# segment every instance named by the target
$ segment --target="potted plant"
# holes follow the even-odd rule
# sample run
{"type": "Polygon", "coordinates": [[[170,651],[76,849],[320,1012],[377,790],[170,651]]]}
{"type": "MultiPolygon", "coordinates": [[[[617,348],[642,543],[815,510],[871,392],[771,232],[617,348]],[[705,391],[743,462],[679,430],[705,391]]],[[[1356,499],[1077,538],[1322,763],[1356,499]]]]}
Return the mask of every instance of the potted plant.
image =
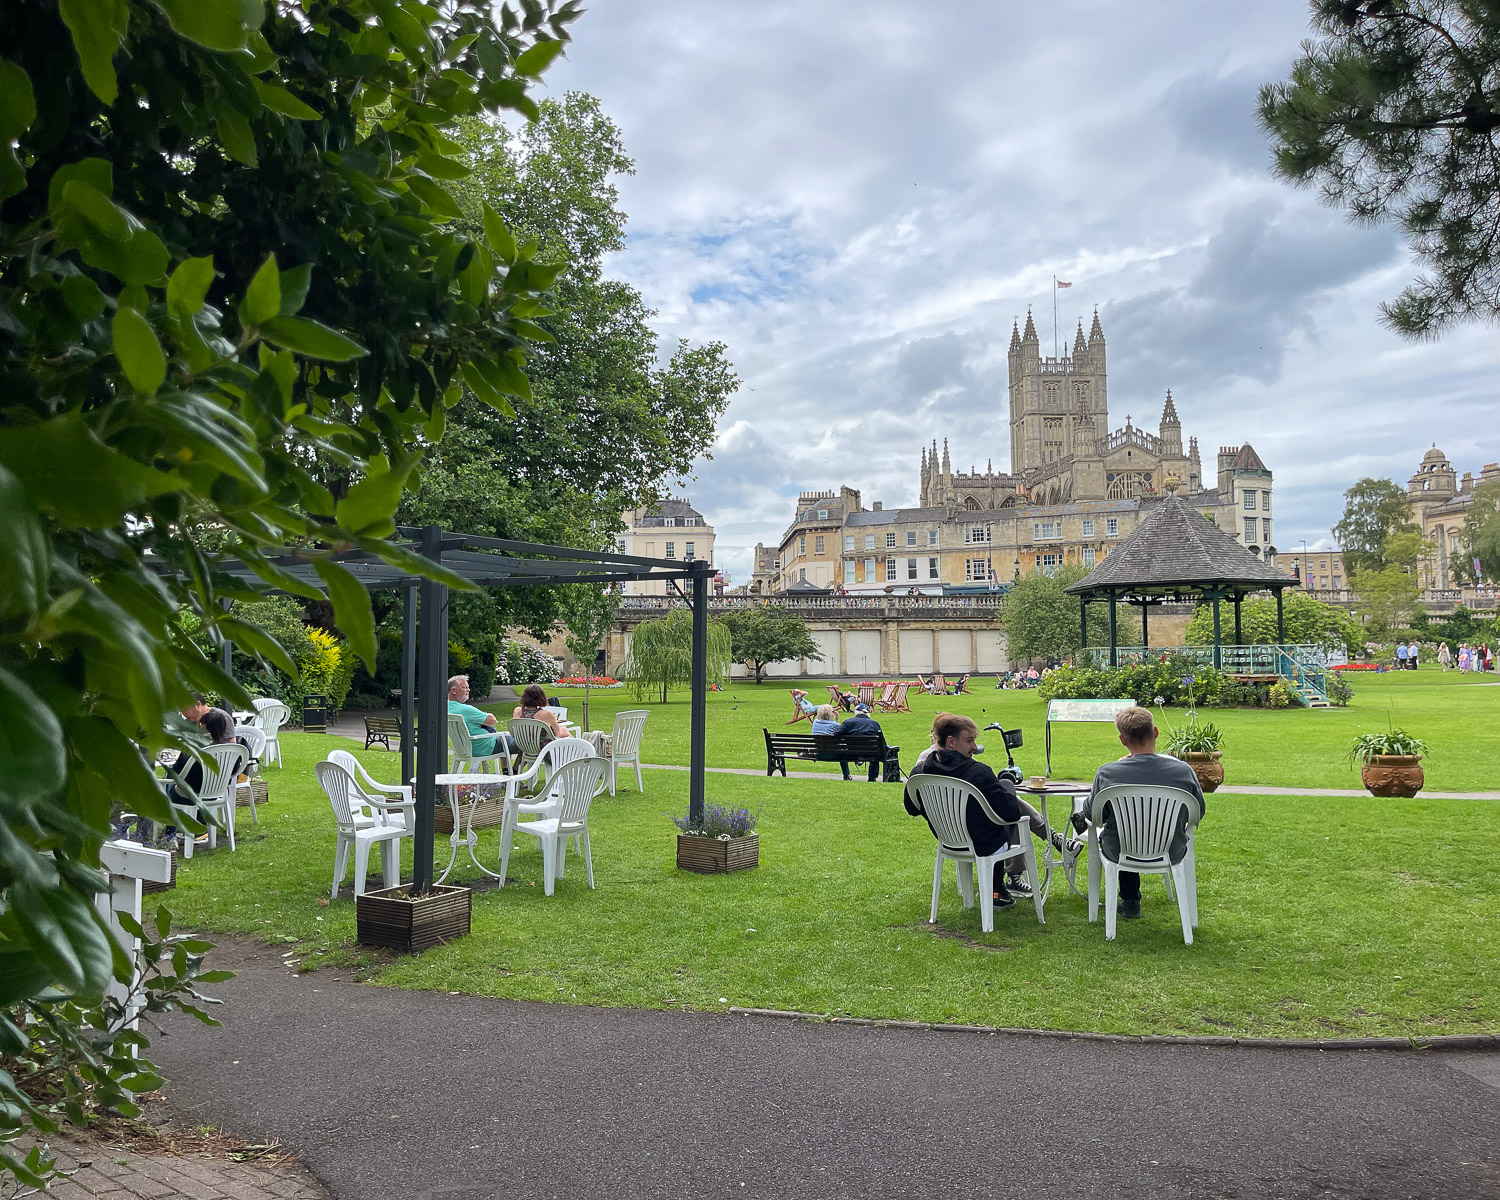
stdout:
{"type": "Polygon", "coordinates": [[[1360,734],[1353,739],[1348,755],[1350,762],[1360,763],[1362,781],[1367,790],[1374,796],[1407,798],[1414,797],[1424,785],[1425,777],[1420,762],[1427,752],[1427,744],[1403,730],[1392,728],[1384,733],[1360,734]]]}
{"type": "Polygon", "coordinates": [[[356,941],[362,945],[383,947],[407,953],[418,953],[468,934],[471,928],[472,892],[468,887],[434,884],[424,893],[416,895],[410,883],[375,891],[367,891],[356,898],[356,941]]]}
{"type": "Polygon", "coordinates": [[[1212,722],[1199,722],[1196,710],[1190,711],[1187,722],[1181,728],[1173,729],[1168,725],[1169,734],[1164,747],[1166,753],[1187,763],[1198,777],[1202,790],[1206,793],[1215,791],[1224,781],[1224,770],[1221,762],[1223,734],[1212,722]]]}
{"type": "Polygon", "coordinates": [[[758,815],[743,807],[731,809],[724,805],[712,804],[705,806],[703,820],[699,823],[693,822],[691,815],[671,818],[678,829],[676,863],[678,868],[701,873],[721,873],[758,867],[758,835],[755,831],[758,815]]]}

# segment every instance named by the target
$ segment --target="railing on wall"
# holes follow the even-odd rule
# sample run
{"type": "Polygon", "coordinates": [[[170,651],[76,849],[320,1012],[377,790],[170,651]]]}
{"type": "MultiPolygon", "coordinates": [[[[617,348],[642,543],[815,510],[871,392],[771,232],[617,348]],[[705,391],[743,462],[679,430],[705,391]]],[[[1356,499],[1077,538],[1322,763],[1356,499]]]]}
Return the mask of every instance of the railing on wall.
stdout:
{"type": "MultiPolygon", "coordinates": [[[[797,613],[832,615],[844,613],[861,614],[918,615],[973,614],[977,609],[992,613],[1004,597],[999,594],[978,594],[965,596],[883,596],[763,597],[714,597],[709,600],[710,611],[726,612],[763,608],[775,608],[797,613]]],[[[619,611],[622,615],[666,611],[672,608],[685,606],[686,602],[676,597],[627,597],[621,599],[619,611]]]]}
{"type": "MultiPolygon", "coordinates": [[[[1277,676],[1284,680],[1302,705],[1327,702],[1327,669],[1324,652],[1316,646],[1307,644],[1260,644],[1256,645],[1221,645],[1218,649],[1221,670],[1230,675],[1277,676]]],[[[1170,657],[1177,657],[1202,666],[1212,666],[1215,662],[1214,646],[1189,646],[1159,647],[1128,646],[1115,648],[1115,658],[1118,665],[1138,664],[1170,657]]],[[[1087,652],[1095,666],[1108,666],[1111,659],[1108,647],[1090,647],[1087,652]]]]}

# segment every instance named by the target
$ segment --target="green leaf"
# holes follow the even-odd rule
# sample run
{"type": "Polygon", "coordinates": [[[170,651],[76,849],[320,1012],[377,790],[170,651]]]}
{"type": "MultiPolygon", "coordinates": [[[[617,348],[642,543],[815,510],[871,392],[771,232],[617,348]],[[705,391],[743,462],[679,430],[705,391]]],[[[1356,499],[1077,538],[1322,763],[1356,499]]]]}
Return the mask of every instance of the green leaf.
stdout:
{"type": "Polygon", "coordinates": [[[4,467],[0,467],[0,615],[7,616],[18,613],[29,615],[38,612],[45,602],[50,566],[49,543],[37,514],[19,479],[4,467]]]}
{"type": "Polygon", "coordinates": [[[258,154],[254,135],[247,117],[223,99],[215,97],[210,99],[209,107],[222,143],[229,156],[247,166],[254,167],[258,166],[258,154]]]}
{"type": "Polygon", "coordinates": [[[161,347],[154,331],[147,320],[136,310],[122,307],[118,309],[112,323],[112,333],[114,350],[128,379],[137,392],[146,396],[154,395],[160,388],[165,378],[166,363],[161,347]]]}
{"type": "Polygon", "coordinates": [[[52,795],[61,790],[65,782],[66,760],[64,755],[62,729],[55,714],[20,678],[0,667],[0,796],[17,804],[52,795]]]}
{"type": "Polygon", "coordinates": [[[51,972],[39,957],[24,948],[0,952],[0,1007],[7,1008],[43,990],[51,981],[51,972]]]}
{"type": "Polygon", "coordinates": [[[118,85],[112,62],[113,54],[120,49],[128,23],[128,10],[125,0],[61,0],[60,13],[71,34],[75,49],[79,57],[84,77],[90,88],[105,104],[113,104],[118,94],[118,85]]]}
{"type": "Polygon", "coordinates": [[[70,721],[67,727],[67,741],[83,761],[108,782],[111,798],[142,817],[170,822],[174,819],[171,808],[136,746],[110,720],[97,716],[83,716],[70,721]]]}
{"type": "Polygon", "coordinates": [[[517,242],[503,220],[486,201],[483,210],[483,221],[486,238],[490,247],[500,261],[508,265],[514,263],[518,250],[517,242]]]}
{"type": "Polygon", "coordinates": [[[345,498],[338,503],[336,517],[341,528],[358,537],[388,537],[394,532],[394,515],[407,479],[416,461],[415,455],[394,470],[383,469],[384,463],[372,462],[370,472],[350,488],[345,498]]]}
{"type": "Polygon", "coordinates": [[[72,889],[44,888],[22,883],[11,889],[10,908],[33,951],[51,970],[57,983],[88,996],[99,996],[113,975],[113,954],[110,939],[95,916],[92,899],[72,889]]]}
{"type": "Polygon", "coordinates": [[[330,361],[341,362],[364,356],[368,353],[364,348],[344,335],[318,322],[304,318],[279,316],[260,323],[263,335],[274,344],[308,357],[330,361]]]}
{"type": "Polygon", "coordinates": [[[62,282],[61,287],[65,301],[74,317],[81,322],[91,321],[102,315],[106,306],[104,295],[96,283],[86,275],[73,275],[65,278],[62,282]]]}
{"type": "Polygon", "coordinates": [[[455,180],[467,178],[471,173],[470,169],[461,162],[441,155],[426,154],[418,157],[415,164],[417,168],[434,179],[443,180],[455,180]]]}
{"type": "Polygon", "coordinates": [[[564,49],[564,43],[557,40],[537,41],[516,59],[515,74],[536,79],[544,72],[564,49]]]}
{"type": "Polygon", "coordinates": [[[466,362],[461,365],[460,372],[464,380],[479,399],[509,417],[515,417],[515,410],[508,400],[495,388],[474,363],[466,362]]]}
{"type": "Polygon", "coordinates": [[[266,108],[298,120],[320,120],[322,115],[281,86],[258,79],[253,80],[258,95],[266,108]]]}
{"type": "Polygon", "coordinates": [[[502,353],[492,360],[478,360],[475,365],[494,389],[501,394],[514,395],[528,400],[532,398],[529,382],[524,372],[509,353],[502,353]]]}
{"type": "Polygon", "coordinates": [[[124,455],[101,442],[79,413],[71,412],[31,426],[0,428],[0,462],[23,481],[38,508],[52,512],[65,527],[108,528],[113,526],[148,496],[179,490],[187,485],[178,477],[155,470],[124,455]]]}
{"type": "Polygon", "coordinates": [[[376,653],[375,626],[370,595],[361,583],[344,567],[333,560],[325,557],[316,561],[314,569],[327,586],[334,610],[336,624],[349,641],[351,647],[369,670],[373,671],[376,653]]]}
{"type": "Polygon", "coordinates": [[[247,32],[243,23],[239,0],[155,0],[175,30],[184,37],[212,50],[235,51],[244,48],[247,32]]]}
{"type": "Polygon", "coordinates": [[[300,677],[299,669],[278,641],[266,631],[239,619],[230,617],[219,621],[219,627],[228,639],[262,656],[295,680],[300,677]]]}
{"type": "Polygon", "coordinates": [[[74,180],[66,184],[62,191],[63,206],[82,217],[100,234],[111,241],[122,242],[128,241],[131,231],[129,222],[124,212],[118,208],[108,196],[84,180],[74,180]]]}
{"type": "Polygon", "coordinates": [[[0,60],[0,199],[17,194],[25,188],[25,170],[12,145],[36,118],[35,100],[30,79],[25,70],[17,64],[6,60],[0,60]]]}
{"type": "Polygon", "coordinates": [[[304,263],[281,272],[280,280],[281,292],[281,301],[278,315],[290,317],[296,315],[304,305],[310,285],[313,267],[312,263],[304,263]]]}
{"type": "Polygon", "coordinates": [[[259,326],[279,313],[281,302],[280,277],[275,258],[274,254],[268,255],[252,279],[240,308],[241,319],[248,326],[259,326]]]}
{"type": "Polygon", "coordinates": [[[448,191],[435,181],[419,174],[410,174],[406,179],[409,190],[429,209],[437,215],[458,219],[463,216],[462,210],[448,191]]]}
{"type": "Polygon", "coordinates": [[[213,259],[208,256],[185,259],[171,274],[167,290],[167,304],[172,311],[185,318],[192,317],[202,309],[209,289],[216,275],[213,259]]]}

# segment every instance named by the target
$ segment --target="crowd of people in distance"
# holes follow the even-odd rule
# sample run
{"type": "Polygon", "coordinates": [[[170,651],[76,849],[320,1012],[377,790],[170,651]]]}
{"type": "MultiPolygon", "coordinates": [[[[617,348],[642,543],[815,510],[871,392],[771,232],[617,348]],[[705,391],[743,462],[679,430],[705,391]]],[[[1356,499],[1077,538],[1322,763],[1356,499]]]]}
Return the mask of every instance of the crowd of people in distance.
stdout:
{"type": "Polygon", "coordinates": [[[1438,655],[1438,661],[1443,670],[1448,670],[1456,665],[1460,673],[1494,671],[1494,655],[1490,646],[1483,644],[1461,643],[1455,656],[1446,643],[1441,643],[1438,655]]]}

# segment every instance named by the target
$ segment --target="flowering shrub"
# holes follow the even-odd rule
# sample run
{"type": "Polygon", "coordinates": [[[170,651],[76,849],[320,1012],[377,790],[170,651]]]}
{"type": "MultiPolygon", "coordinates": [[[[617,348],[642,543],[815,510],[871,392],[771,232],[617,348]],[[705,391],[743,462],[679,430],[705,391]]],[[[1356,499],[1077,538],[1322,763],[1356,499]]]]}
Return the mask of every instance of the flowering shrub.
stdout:
{"type": "Polygon", "coordinates": [[[1133,698],[1138,704],[1194,705],[1213,706],[1222,703],[1220,696],[1229,680],[1222,672],[1179,655],[1170,655],[1164,659],[1115,667],[1089,665],[1060,667],[1044,673],[1038,687],[1043,699],[1133,698]]]}
{"type": "Polygon", "coordinates": [[[506,682],[518,688],[531,683],[556,683],[560,669],[559,661],[549,656],[539,647],[531,643],[515,639],[504,639],[498,657],[506,663],[506,682]]]}
{"type": "Polygon", "coordinates": [[[693,825],[691,815],[671,818],[681,833],[687,835],[714,838],[725,840],[750,835],[756,828],[759,810],[753,813],[748,808],[742,807],[731,809],[725,805],[711,804],[705,806],[704,819],[700,825],[693,825]]]}
{"type": "Polygon", "coordinates": [[[586,683],[593,688],[614,688],[623,686],[622,682],[612,677],[593,675],[586,678],[582,676],[568,676],[560,677],[554,681],[558,686],[573,687],[584,687],[586,683]]]}

